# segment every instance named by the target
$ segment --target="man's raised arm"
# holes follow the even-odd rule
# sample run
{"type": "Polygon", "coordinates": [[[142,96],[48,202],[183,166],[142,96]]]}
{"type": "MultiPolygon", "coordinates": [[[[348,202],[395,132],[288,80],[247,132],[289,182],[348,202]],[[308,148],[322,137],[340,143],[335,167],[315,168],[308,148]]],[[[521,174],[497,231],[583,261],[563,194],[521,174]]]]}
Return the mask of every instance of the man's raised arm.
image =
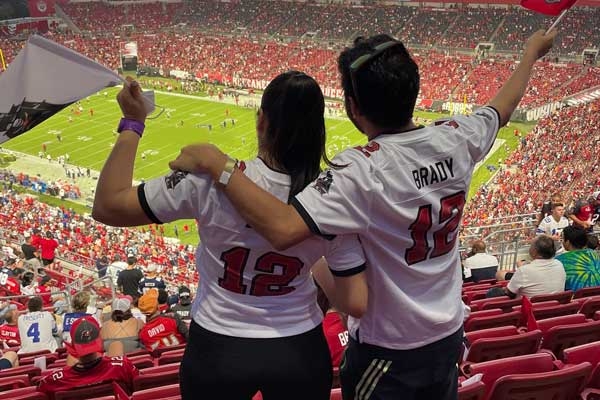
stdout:
{"type": "MultiPolygon", "coordinates": [[[[283,202],[261,188],[245,176],[243,172],[236,168],[233,172],[228,182],[223,188],[224,192],[240,214],[248,223],[254,229],[268,240],[276,250],[283,250],[306,239],[311,233],[309,228],[294,207],[283,202]]],[[[184,147],[176,160],[169,162],[170,169],[178,170],[210,173],[214,181],[218,182],[229,156],[219,150],[216,146],[209,144],[196,144],[184,147]]]]}

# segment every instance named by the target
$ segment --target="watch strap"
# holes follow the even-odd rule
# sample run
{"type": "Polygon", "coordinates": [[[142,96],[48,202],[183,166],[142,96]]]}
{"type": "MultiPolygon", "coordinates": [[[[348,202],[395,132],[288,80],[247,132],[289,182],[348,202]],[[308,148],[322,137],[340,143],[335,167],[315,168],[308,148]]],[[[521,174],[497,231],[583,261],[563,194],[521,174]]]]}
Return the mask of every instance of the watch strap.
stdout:
{"type": "Polygon", "coordinates": [[[226,186],[229,182],[231,178],[233,172],[237,166],[238,160],[233,158],[229,156],[227,156],[228,158],[226,162],[222,172],[219,178],[219,183],[220,183],[226,186]]]}

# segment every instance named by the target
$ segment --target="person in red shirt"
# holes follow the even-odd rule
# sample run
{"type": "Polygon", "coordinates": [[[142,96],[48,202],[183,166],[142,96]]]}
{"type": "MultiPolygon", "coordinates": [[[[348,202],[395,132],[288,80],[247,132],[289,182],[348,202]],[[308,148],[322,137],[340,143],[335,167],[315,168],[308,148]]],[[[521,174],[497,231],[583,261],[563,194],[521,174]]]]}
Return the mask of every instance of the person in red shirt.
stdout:
{"type": "Polygon", "coordinates": [[[52,305],[50,284],[51,278],[49,275],[44,275],[41,279],[38,285],[34,289],[35,295],[40,296],[42,299],[44,306],[52,305]]]}
{"type": "Polygon", "coordinates": [[[5,324],[0,325],[0,344],[4,344],[9,347],[19,347],[21,343],[19,331],[17,323],[18,317],[18,310],[11,309],[4,314],[5,324]]]}
{"type": "Polygon", "coordinates": [[[146,323],[141,329],[139,333],[140,341],[146,349],[151,350],[158,348],[167,347],[185,343],[188,336],[188,330],[187,326],[181,319],[177,319],[172,313],[160,313],[158,299],[158,291],[155,289],[151,289],[138,299],[138,307],[142,313],[146,315],[146,323]]]}
{"type": "Polygon", "coordinates": [[[100,335],[100,328],[97,321],[90,315],[79,319],[72,325],[71,334],[71,343],[65,345],[69,354],[78,359],[77,364],[58,369],[41,379],[37,390],[47,395],[52,400],[56,392],[86,386],[110,382],[117,382],[130,391],[133,389],[133,380],[139,373],[135,366],[123,354],[122,344],[118,341],[112,343],[106,356],[102,356],[103,348],[103,342],[100,335]]]}
{"type": "Polygon", "coordinates": [[[325,315],[323,321],[323,330],[325,334],[332,359],[332,364],[334,368],[340,366],[344,352],[348,343],[348,331],[339,313],[335,309],[330,308],[325,315]]]}
{"type": "Polygon", "coordinates": [[[41,255],[43,267],[51,264],[54,262],[55,254],[55,250],[58,246],[58,242],[54,238],[52,232],[48,231],[46,233],[46,237],[40,239],[41,255]]]}

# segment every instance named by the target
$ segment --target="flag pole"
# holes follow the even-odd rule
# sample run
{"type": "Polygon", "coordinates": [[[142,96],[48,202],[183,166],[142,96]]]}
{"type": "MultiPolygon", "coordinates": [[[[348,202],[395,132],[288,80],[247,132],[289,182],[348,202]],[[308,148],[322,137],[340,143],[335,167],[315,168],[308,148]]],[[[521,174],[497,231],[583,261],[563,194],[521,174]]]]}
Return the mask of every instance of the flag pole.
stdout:
{"type": "Polygon", "coordinates": [[[548,34],[551,30],[555,28],[564,17],[569,9],[568,7],[567,9],[563,10],[556,20],[555,20],[545,33],[546,34],[548,34]]]}
{"type": "Polygon", "coordinates": [[[0,49],[0,63],[4,71],[5,69],[6,71],[6,67],[5,60],[3,54],[2,49],[0,49]]]}

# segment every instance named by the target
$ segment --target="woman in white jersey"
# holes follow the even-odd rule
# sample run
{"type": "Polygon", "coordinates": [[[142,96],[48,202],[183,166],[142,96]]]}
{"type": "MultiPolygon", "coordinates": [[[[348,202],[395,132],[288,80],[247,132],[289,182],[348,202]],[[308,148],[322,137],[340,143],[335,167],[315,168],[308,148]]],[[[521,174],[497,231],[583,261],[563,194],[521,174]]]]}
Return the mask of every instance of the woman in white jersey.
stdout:
{"type": "MultiPolygon", "coordinates": [[[[139,86],[133,83],[117,96],[125,117],[117,130],[121,133],[101,173],[96,192],[93,215],[97,220],[113,225],[131,225],[167,222],[191,217],[197,220],[201,239],[196,260],[200,280],[192,311],[193,319],[190,329],[190,338],[181,366],[180,374],[182,395],[185,400],[213,392],[220,399],[250,399],[259,390],[265,399],[328,399],[331,387],[332,365],[321,325],[323,316],[316,302],[316,288],[310,273],[310,267],[324,255],[334,276],[322,283],[327,287],[335,281],[335,291],[330,293],[337,307],[357,316],[366,308],[366,283],[364,277],[364,254],[355,236],[313,237],[283,252],[279,252],[247,225],[209,176],[174,172],[132,189],[133,164],[145,117],[139,86]]],[[[324,98],[319,86],[310,76],[292,70],[277,76],[265,89],[257,119],[259,149],[257,158],[246,162],[230,160],[227,166],[230,172],[235,166],[261,187],[282,200],[288,201],[318,176],[322,157],[328,164],[325,153],[324,98]]],[[[229,175],[225,173],[219,182],[226,183],[229,175]]],[[[327,182],[323,181],[322,190],[327,191],[327,182]]]]}

